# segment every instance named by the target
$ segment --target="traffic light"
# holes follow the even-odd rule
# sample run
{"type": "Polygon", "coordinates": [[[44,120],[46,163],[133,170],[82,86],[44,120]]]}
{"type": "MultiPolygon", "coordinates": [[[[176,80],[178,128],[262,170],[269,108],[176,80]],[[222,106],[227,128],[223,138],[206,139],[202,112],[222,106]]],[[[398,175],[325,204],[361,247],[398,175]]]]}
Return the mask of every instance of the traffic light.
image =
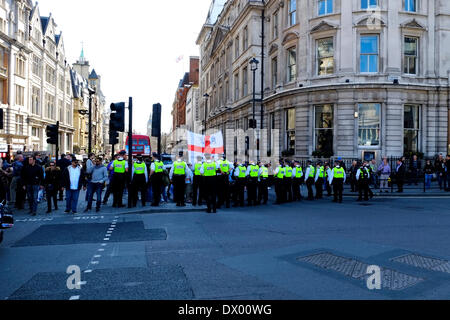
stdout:
{"type": "Polygon", "coordinates": [[[257,120],[251,119],[249,119],[249,128],[256,129],[257,127],[257,120]]]}
{"type": "Polygon", "coordinates": [[[48,140],[47,138],[47,143],[52,145],[56,145],[58,144],[59,132],[59,122],[55,125],[51,125],[47,126],[46,133],[48,140]]]}
{"type": "Polygon", "coordinates": [[[111,107],[112,114],[111,112],[110,125],[110,131],[113,132],[115,131],[120,132],[124,132],[125,130],[125,103],[112,103],[110,109],[111,107]]]}
{"type": "Polygon", "coordinates": [[[118,145],[119,143],[119,139],[118,141],[119,135],[120,134],[116,131],[110,131],[109,134],[109,144],[115,146],[113,145],[118,145]]]}
{"type": "Polygon", "coordinates": [[[4,129],[4,113],[3,109],[0,109],[0,130],[4,129]]]}
{"type": "Polygon", "coordinates": [[[161,111],[162,107],[161,104],[158,103],[153,105],[152,122],[152,136],[155,137],[160,137],[161,135],[161,111]]]}

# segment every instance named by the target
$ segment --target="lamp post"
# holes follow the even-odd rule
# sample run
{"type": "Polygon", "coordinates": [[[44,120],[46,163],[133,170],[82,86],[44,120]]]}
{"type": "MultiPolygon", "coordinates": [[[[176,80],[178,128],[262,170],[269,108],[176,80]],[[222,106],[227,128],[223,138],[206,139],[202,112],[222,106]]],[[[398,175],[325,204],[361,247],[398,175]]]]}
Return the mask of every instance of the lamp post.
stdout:
{"type": "MultiPolygon", "coordinates": [[[[256,76],[256,71],[258,70],[258,66],[259,62],[256,58],[252,58],[254,59],[251,59],[249,63],[250,63],[251,70],[253,73],[253,115],[252,126],[250,126],[254,129],[257,129],[256,120],[256,90],[255,86],[256,76]]],[[[259,143],[257,143],[257,160],[260,161],[259,147],[259,143]]]]}
{"type": "Polygon", "coordinates": [[[210,94],[205,93],[203,96],[205,100],[205,108],[204,125],[204,130],[203,135],[206,135],[207,116],[207,110],[208,100],[210,96],[208,95],[210,94]]]}

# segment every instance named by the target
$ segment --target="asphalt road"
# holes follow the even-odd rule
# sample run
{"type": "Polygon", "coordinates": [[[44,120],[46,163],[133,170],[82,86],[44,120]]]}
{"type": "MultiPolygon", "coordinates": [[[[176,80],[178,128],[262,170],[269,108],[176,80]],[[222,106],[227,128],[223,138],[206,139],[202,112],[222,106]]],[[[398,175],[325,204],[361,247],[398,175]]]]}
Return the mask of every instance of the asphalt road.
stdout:
{"type": "Polygon", "coordinates": [[[220,210],[218,214],[188,211],[145,214],[120,214],[105,208],[99,216],[95,214],[72,216],[59,213],[49,217],[42,215],[34,218],[24,215],[18,216],[15,227],[6,233],[4,242],[0,246],[0,299],[19,300],[49,299],[54,300],[205,299],[247,300],[260,299],[450,299],[450,198],[423,198],[380,198],[368,203],[357,203],[354,198],[345,198],[344,204],[338,205],[327,200],[272,206],[220,210]],[[366,269],[370,264],[382,268],[382,290],[368,290],[366,269]],[[79,266],[82,277],[74,282],[80,286],[80,290],[68,288],[68,266],[79,266]]]}

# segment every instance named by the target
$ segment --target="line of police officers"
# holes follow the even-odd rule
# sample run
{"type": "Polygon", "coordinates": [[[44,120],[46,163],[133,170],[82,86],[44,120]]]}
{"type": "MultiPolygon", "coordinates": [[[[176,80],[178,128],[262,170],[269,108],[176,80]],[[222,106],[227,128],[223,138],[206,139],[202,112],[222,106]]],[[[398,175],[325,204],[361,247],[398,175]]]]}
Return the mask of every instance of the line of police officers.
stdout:
{"type": "MultiPolygon", "coordinates": [[[[221,161],[214,162],[210,154],[205,154],[205,162],[202,157],[198,157],[192,172],[180,154],[173,164],[169,174],[170,180],[173,186],[174,200],[178,207],[185,207],[185,197],[186,177],[193,176],[193,206],[200,205],[205,201],[207,205],[207,213],[215,213],[223,206],[230,208],[232,198],[235,207],[243,207],[245,202],[244,195],[247,187],[247,201],[249,206],[264,204],[268,203],[269,173],[270,163],[264,164],[251,161],[247,167],[240,160],[233,164],[228,161],[224,154],[221,161]]],[[[334,196],[333,202],[342,203],[344,185],[346,180],[346,173],[340,161],[336,161],[333,168],[327,163],[318,162],[315,167],[309,160],[305,171],[297,160],[292,163],[285,161],[280,161],[278,166],[273,172],[276,200],[275,204],[279,204],[302,200],[301,187],[305,183],[308,191],[307,200],[322,199],[324,187],[330,197],[332,192],[334,196]],[[316,194],[314,197],[313,186],[315,186],[316,194]]],[[[137,157],[132,169],[132,180],[130,194],[133,206],[137,206],[138,194],[141,193],[142,205],[145,206],[149,181],[152,187],[153,197],[152,206],[159,206],[163,184],[164,165],[157,154],[154,154],[149,170],[142,157],[137,157]]],[[[123,207],[122,198],[127,179],[128,165],[123,152],[112,164],[110,170],[114,172],[111,180],[114,199],[113,207],[123,207]]],[[[356,177],[360,185],[358,201],[362,201],[362,195],[364,191],[364,200],[368,201],[369,195],[372,199],[373,195],[369,187],[370,173],[368,162],[364,162],[358,171],[356,177]]]]}

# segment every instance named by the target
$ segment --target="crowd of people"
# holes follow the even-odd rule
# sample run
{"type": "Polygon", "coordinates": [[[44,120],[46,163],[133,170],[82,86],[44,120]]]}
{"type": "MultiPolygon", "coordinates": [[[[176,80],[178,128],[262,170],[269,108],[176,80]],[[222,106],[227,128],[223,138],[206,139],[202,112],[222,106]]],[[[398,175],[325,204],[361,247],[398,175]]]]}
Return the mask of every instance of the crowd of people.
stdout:
{"type": "Polygon", "coordinates": [[[275,187],[276,200],[275,204],[300,201],[304,198],[310,201],[323,199],[325,195],[329,197],[333,195],[333,202],[342,203],[344,185],[349,183],[351,191],[359,194],[358,201],[367,201],[374,196],[373,189],[378,189],[380,193],[388,192],[394,183],[397,187],[397,192],[403,192],[405,183],[419,185],[419,178],[424,174],[425,187],[430,189],[432,180],[436,179],[440,188],[450,192],[450,156],[438,155],[434,162],[427,160],[425,165],[415,156],[407,162],[405,158],[398,159],[393,167],[386,157],[379,165],[376,160],[360,162],[355,160],[348,169],[340,158],[333,163],[308,161],[304,167],[299,161],[280,160],[279,164],[273,167],[271,163],[237,161],[230,163],[224,155],[217,162],[208,154],[198,158],[195,164],[184,162],[180,153],[173,165],[166,167],[158,155],[154,153],[151,159],[144,159],[140,156],[134,157],[130,176],[127,156],[124,151],[114,156],[111,160],[91,154],[82,163],[73,155],[63,155],[55,162],[36,153],[26,158],[18,151],[12,163],[3,160],[0,164],[0,202],[8,199],[9,206],[21,210],[28,201],[29,213],[34,216],[37,214],[38,203],[46,197],[47,203],[47,215],[58,208],[58,203],[65,200],[65,213],[78,214],[80,190],[85,190],[85,212],[91,212],[95,200],[95,209],[98,213],[113,195],[113,208],[124,208],[123,196],[126,192],[131,199],[132,207],[136,207],[140,198],[143,207],[150,203],[154,208],[173,199],[178,208],[190,203],[194,206],[206,204],[208,213],[216,213],[217,209],[244,206],[246,201],[249,206],[268,204],[268,189],[275,187]],[[302,196],[302,184],[306,187],[307,192],[302,196]]]}

